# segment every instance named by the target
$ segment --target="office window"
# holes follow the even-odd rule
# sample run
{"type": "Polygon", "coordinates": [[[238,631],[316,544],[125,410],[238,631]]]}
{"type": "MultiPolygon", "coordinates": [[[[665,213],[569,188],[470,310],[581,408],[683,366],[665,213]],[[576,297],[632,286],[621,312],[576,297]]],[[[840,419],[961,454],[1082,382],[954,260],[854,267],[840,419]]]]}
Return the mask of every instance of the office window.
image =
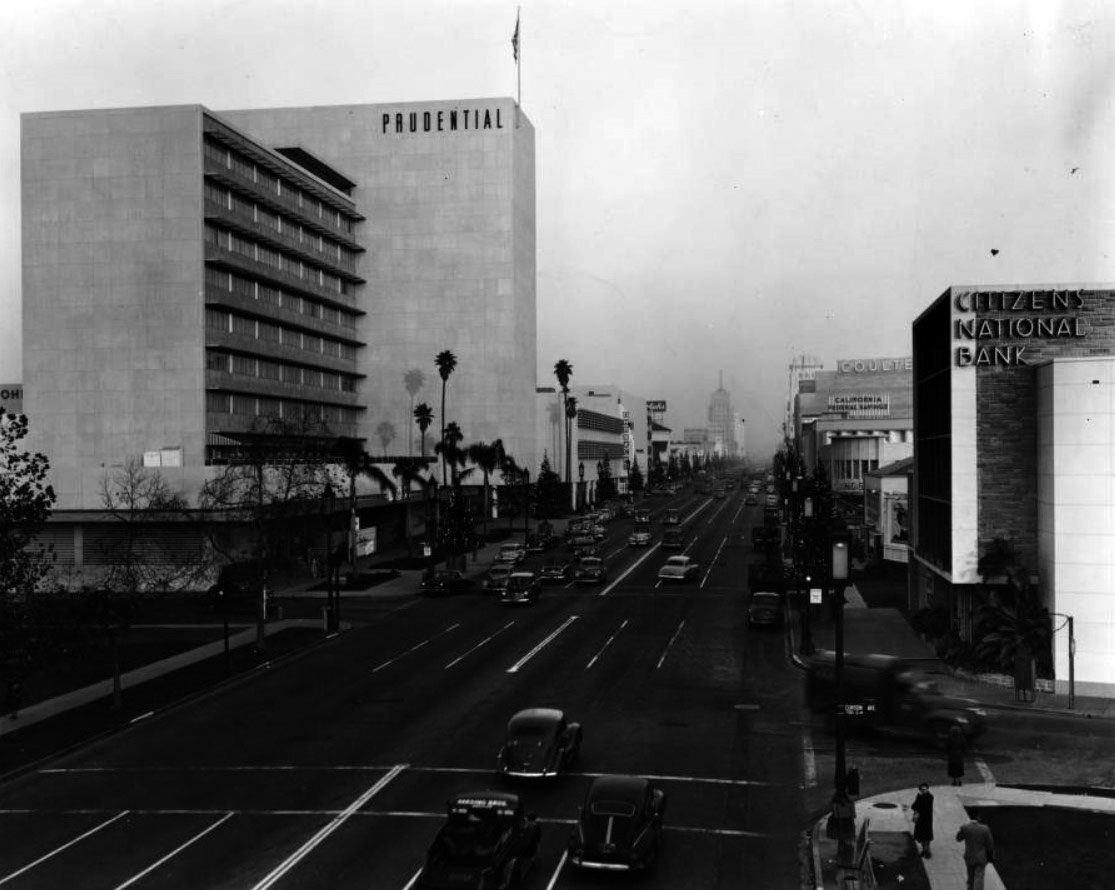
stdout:
{"type": "Polygon", "coordinates": [[[206,397],[206,408],[207,412],[224,414],[231,413],[231,396],[226,393],[207,392],[206,397]]]}
{"type": "Polygon", "coordinates": [[[232,356],[232,373],[247,376],[256,376],[256,359],[238,355],[232,356]]]}
{"type": "Polygon", "coordinates": [[[206,354],[206,364],[207,370],[228,372],[230,367],[229,356],[228,354],[209,351],[206,354]]]}

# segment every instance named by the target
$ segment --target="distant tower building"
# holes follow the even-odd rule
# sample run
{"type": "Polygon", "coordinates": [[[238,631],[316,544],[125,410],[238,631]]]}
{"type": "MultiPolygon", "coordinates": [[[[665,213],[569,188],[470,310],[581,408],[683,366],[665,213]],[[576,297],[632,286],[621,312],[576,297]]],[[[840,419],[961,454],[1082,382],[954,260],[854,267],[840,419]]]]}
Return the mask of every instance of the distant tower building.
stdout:
{"type": "Polygon", "coordinates": [[[814,356],[803,355],[793,359],[789,365],[788,392],[785,410],[784,428],[783,433],[791,439],[795,438],[795,400],[800,391],[800,385],[802,380],[814,380],[818,371],[823,370],[823,364],[814,356]]]}
{"type": "Polygon", "coordinates": [[[735,434],[736,417],[732,407],[730,394],[723,388],[723,371],[719,372],[719,387],[710,397],[708,412],[708,433],[711,446],[716,449],[719,442],[719,453],[728,457],[735,457],[737,453],[737,446],[735,434]]]}

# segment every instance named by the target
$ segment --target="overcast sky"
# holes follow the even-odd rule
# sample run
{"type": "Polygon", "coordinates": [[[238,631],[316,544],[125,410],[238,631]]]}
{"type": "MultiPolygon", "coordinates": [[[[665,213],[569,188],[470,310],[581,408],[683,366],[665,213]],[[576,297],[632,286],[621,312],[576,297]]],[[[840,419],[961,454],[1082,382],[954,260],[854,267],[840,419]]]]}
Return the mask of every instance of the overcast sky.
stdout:
{"type": "MultiPolygon", "coordinates": [[[[797,353],[817,354],[831,370],[837,357],[908,356],[910,321],[948,285],[1112,282],[1115,213],[1115,15],[1109,2],[906,2],[899,0],[822,0],[702,2],[539,0],[522,6],[522,105],[537,130],[539,382],[551,382],[553,362],[564,357],[574,365],[574,382],[610,383],[669,404],[668,423],[675,428],[702,425],[719,370],[746,424],[752,451],[771,450],[781,422],[788,363],[797,353]]],[[[29,111],[193,103],[219,109],[514,96],[516,83],[510,43],[517,8],[514,3],[350,0],[39,0],[1,5],[0,20],[0,382],[20,382],[19,114],[29,111]]]]}

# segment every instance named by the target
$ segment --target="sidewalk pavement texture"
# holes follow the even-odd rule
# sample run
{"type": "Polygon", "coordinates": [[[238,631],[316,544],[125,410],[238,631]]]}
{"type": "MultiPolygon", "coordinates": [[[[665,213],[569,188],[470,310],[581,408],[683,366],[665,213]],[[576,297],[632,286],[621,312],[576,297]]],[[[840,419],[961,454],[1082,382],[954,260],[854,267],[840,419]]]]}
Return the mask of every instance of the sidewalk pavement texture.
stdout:
{"type": "MultiPolygon", "coordinates": [[[[970,697],[991,708],[1038,711],[1085,717],[1115,718],[1115,701],[1098,697],[1076,697],[1074,710],[1068,708],[1068,695],[1038,692],[1034,703],[1015,702],[1013,690],[953,675],[914,631],[899,610],[891,608],[869,608],[853,585],[847,587],[844,614],[845,651],[852,653],[884,653],[906,658],[918,669],[931,676],[945,694],[970,697]]],[[[933,890],[957,890],[966,886],[966,869],[963,859],[963,845],[954,841],[958,828],[969,820],[965,807],[997,805],[1074,808],[1115,814],[1115,799],[1111,798],[977,784],[958,787],[931,786],[935,800],[933,857],[921,860],[933,890]]],[[[864,818],[869,820],[867,832],[913,833],[909,807],[918,792],[913,787],[883,793],[856,801],[857,834],[864,818]]],[[[815,824],[812,834],[816,885],[819,890],[843,890],[844,883],[827,883],[822,876],[833,874],[838,843],[826,837],[827,814],[815,824]]],[[[816,648],[833,648],[834,627],[831,621],[810,626],[816,648]]],[[[797,654],[799,618],[795,613],[790,625],[790,642],[794,663],[804,668],[805,660],[797,654]]],[[[985,890],[1006,890],[992,864],[985,873],[985,890]]]]}
{"type": "MultiPolygon", "coordinates": [[[[18,717],[0,716],[0,737],[68,711],[110,696],[113,692],[113,678],[107,678],[90,685],[20,708],[18,717]]],[[[168,658],[142,666],[121,675],[121,683],[124,688],[132,687],[202,661],[223,655],[225,642],[222,638],[168,658]]],[[[422,569],[400,570],[397,576],[367,589],[343,592],[344,600],[363,599],[398,600],[417,595],[422,569]]],[[[276,615],[281,616],[282,600],[289,598],[325,599],[327,591],[313,589],[321,585],[321,579],[311,578],[292,585],[278,585],[275,594],[276,615]]],[[[487,570],[502,543],[523,537],[521,528],[518,533],[498,543],[487,544],[477,550],[475,556],[470,552],[466,574],[478,575],[487,570]]],[[[257,631],[255,622],[240,619],[230,625],[237,631],[229,636],[229,649],[255,644],[257,631]]],[[[322,622],[316,619],[284,619],[277,617],[266,622],[264,628],[266,635],[274,635],[288,629],[322,627],[322,622]]],[[[359,570],[372,570],[399,555],[388,552],[360,559],[359,570]]],[[[346,622],[342,622],[342,631],[352,626],[346,622]]]]}

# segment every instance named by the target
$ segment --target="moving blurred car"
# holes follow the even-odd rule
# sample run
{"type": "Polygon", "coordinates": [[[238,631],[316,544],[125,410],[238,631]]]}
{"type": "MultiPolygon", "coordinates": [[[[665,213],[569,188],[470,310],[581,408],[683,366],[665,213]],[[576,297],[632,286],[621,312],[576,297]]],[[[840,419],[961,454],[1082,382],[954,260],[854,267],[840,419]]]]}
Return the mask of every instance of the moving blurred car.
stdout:
{"type": "Polygon", "coordinates": [[[783,616],[780,595],[776,592],[760,591],[752,594],[751,600],[748,609],[748,624],[752,627],[761,626],[776,627],[781,625],[783,616]]]}
{"type": "Polygon", "coordinates": [[[496,564],[490,567],[481,582],[482,589],[492,592],[497,592],[503,590],[507,585],[508,581],[514,570],[512,566],[507,564],[496,564]]]}
{"type": "Polygon", "coordinates": [[[470,592],[475,589],[475,582],[465,576],[460,571],[452,570],[437,570],[423,574],[420,583],[420,591],[425,594],[434,595],[450,595],[470,592]]]}
{"type": "Polygon", "coordinates": [[[767,494],[765,501],[765,505],[768,507],[779,507],[779,497],[775,494],[767,494]]]}
{"type": "Polygon", "coordinates": [[[750,506],[758,505],[758,500],[755,494],[748,494],[744,500],[745,505],[750,506]]]}
{"type": "Polygon", "coordinates": [[[575,566],[573,560],[558,559],[544,564],[540,573],[540,580],[545,583],[555,582],[558,583],[564,583],[572,580],[574,574],[575,566]]]}
{"type": "Polygon", "coordinates": [[[685,540],[682,531],[679,527],[669,527],[664,529],[660,546],[664,549],[683,549],[685,546],[685,540]]]}
{"type": "Polygon", "coordinates": [[[671,508],[666,510],[663,520],[662,520],[665,525],[679,525],[681,520],[680,514],[680,510],[675,508],[671,508]]]}
{"type": "Polygon", "coordinates": [[[594,547],[596,542],[595,538],[590,534],[576,534],[568,539],[567,546],[571,551],[576,551],[588,547],[594,547]]]}
{"type": "Polygon", "coordinates": [[[534,813],[525,813],[523,804],[518,795],[504,792],[481,791],[459,794],[449,800],[447,821],[438,832],[428,851],[425,864],[415,886],[422,888],[473,888],[477,890],[505,890],[519,886],[533,864],[539,848],[541,831],[534,813]]]}
{"type": "Polygon", "coordinates": [[[514,572],[510,576],[506,585],[499,593],[500,604],[510,605],[521,604],[531,605],[536,602],[540,594],[540,584],[534,572],[514,572]]]}
{"type": "Polygon", "coordinates": [[[628,542],[629,546],[649,546],[652,537],[647,529],[637,528],[629,535],[628,542]]]}
{"type": "Polygon", "coordinates": [[[604,540],[607,536],[607,529],[603,524],[599,523],[593,525],[591,534],[595,541],[599,541],[604,540]]]}
{"type": "Polygon", "coordinates": [[[578,561],[574,574],[574,581],[579,584],[592,583],[603,583],[606,579],[606,570],[603,560],[597,556],[586,556],[578,561]]]}
{"type": "Polygon", "coordinates": [[[525,542],[525,550],[529,553],[542,553],[547,551],[553,544],[553,540],[551,536],[540,534],[531,534],[526,537],[525,542]]]}
{"type": "Polygon", "coordinates": [[[655,865],[661,844],[662,824],[666,802],[665,793],[646,779],[632,776],[603,775],[595,778],[589,788],[580,811],[578,821],[568,843],[569,862],[580,867],[610,870],[643,870],[655,865]]]}
{"type": "Polygon", "coordinates": [[[660,569],[657,576],[661,581],[685,581],[699,574],[699,566],[687,556],[670,556],[660,569]]]}
{"type": "Polygon", "coordinates": [[[526,557],[526,550],[523,544],[515,542],[501,545],[495,559],[496,563],[512,565],[516,565],[526,557]]]}
{"type": "Polygon", "coordinates": [[[503,774],[514,777],[542,777],[553,776],[572,767],[578,757],[582,740],[581,724],[569,721],[561,710],[549,708],[530,708],[518,712],[508,722],[504,743],[498,755],[498,768],[503,774]]]}

